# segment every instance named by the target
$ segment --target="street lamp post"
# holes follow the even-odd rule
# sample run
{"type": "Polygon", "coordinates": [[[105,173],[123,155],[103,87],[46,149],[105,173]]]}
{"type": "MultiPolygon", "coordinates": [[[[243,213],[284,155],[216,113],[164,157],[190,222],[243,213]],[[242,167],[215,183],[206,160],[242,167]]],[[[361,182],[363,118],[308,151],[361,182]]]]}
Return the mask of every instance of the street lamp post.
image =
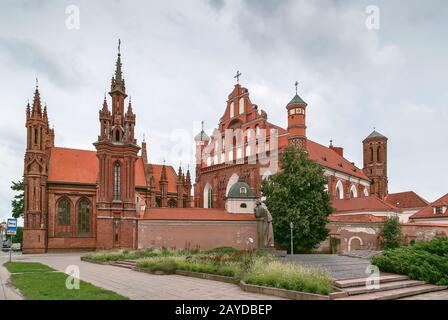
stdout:
{"type": "Polygon", "coordinates": [[[293,256],[293,229],[294,225],[293,222],[290,222],[291,239],[291,256],[293,256]]]}

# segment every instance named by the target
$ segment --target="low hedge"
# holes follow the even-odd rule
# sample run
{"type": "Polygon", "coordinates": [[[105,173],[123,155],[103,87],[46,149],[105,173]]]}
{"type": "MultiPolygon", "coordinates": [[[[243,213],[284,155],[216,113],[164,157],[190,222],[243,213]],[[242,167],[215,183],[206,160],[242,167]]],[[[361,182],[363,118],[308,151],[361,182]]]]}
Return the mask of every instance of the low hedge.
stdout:
{"type": "Polygon", "coordinates": [[[439,285],[448,285],[448,237],[437,237],[430,241],[419,242],[413,245],[385,251],[383,254],[376,256],[372,259],[372,263],[377,266],[382,271],[407,275],[412,279],[420,280],[439,285]]]}

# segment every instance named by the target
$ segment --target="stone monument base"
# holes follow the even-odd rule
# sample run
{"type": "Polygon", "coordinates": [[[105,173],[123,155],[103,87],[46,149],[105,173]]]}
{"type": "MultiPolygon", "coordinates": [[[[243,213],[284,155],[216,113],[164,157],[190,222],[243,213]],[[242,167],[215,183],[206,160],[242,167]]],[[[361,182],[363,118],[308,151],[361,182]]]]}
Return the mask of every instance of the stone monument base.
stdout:
{"type": "Polygon", "coordinates": [[[287,251],[285,250],[278,250],[272,247],[270,248],[265,248],[261,249],[263,250],[267,253],[274,256],[279,257],[286,257],[287,253],[287,251]]]}

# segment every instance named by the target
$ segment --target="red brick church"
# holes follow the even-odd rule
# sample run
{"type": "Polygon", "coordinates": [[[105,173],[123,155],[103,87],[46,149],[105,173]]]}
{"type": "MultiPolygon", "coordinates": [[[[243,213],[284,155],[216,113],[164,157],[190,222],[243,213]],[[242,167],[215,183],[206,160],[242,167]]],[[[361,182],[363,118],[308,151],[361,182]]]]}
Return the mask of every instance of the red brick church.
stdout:
{"type": "Polygon", "coordinates": [[[286,106],[287,128],[285,129],[268,121],[268,115],[249,99],[249,91],[238,83],[228,97],[224,114],[220,119],[218,127],[210,138],[204,131],[196,136],[197,156],[195,195],[195,204],[199,207],[223,208],[228,193],[232,185],[242,176],[247,183],[251,186],[256,196],[260,197],[260,186],[263,178],[268,175],[274,173],[269,169],[278,158],[270,155],[281,155],[284,148],[288,146],[302,147],[306,150],[310,158],[324,167],[328,182],[327,189],[334,199],[347,199],[374,196],[383,199],[388,193],[387,162],[387,138],[376,131],[372,132],[363,142],[364,165],[362,169],[358,168],[354,163],[344,157],[344,148],[333,146],[331,142],[328,147],[318,143],[308,138],[306,132],[306,118],[307,104],[297,93],[286,106]]]}
{"type": "Polygon", "coordinates": [[[130,100],[126,103],[127,96],[125,82],[122,72],[121,54],[119,52],[109,94],[111,98],[110,109],[106,97],[99,112],[100,132],[94,144],[96,151],[80,150],[55,147],[55,130],[50,127],[47,106],[42,107],[39,89],[36,83],[32,106],[27,105],[26,112],[27,143],[24,164],[25,198],[24,240],[23,251],[29,253],[63,249],[94,249],[127,247],[132,248],[137,247],[137,219],[143,216],[148,209],[157,207],[184,208],[191,206],[191,179],[189,170],[184,174],[180,167],[177,173],[171,166],[149,163],[145,141],[139,146],[134,135],[136,122],[136,117],[130,100]]]}
{"type": "Polygon", "coordinates": [[[279,159],[286,146],[304,147],[310,158],[323,166],[325,175],[328,179],[327,190],[331,196],[335,213],[328,219],[332,237],[341,240],[341,251],[349,251],[353,248],[376,248],[378,244],[378,233],[384,220],[397,215],[404,226],[408,240],[426,239],[438,234],[448,234],[448,204],[446,196],[431,204],[413,192],[389,193],[387,163],[388,138],[374,130],[363,142],[363,169],[344,157],[344,149],[332,144],[325,146],[308,138],[306,130],[307,103],[296,93],[286,107],[287,128],[283,128],[268,121],[268,114],[251,101],[248,90],[239,84],[239,72],[233,90],[228,96],[225,109],[218,126],[209,137],[203,129],[195,138],[196,148],[196,173],[193,198],[190,172],[175,171],[170,165],[149,163],[145,140],[139,145],[135,137],[136,116],[131,102],[127,95],[119,47],[114,76],[111,82],[110,105],[105,97],[99,112],[99,134],[93,143],[96,150],[80,150],[55,147],[55,130],[50,128],[47,106],[42,107],[39,89],[36,83],[32,106],[26,105],[26,121],[27,137],[24,163],[25,205],[23,253],[38,253],[59,250],[96,250],[118,248],[166,247],[173,248],[207,248],[230,246],[241,249],[252,249],[260,246],[260,225],[253,213],[253,202],[261,197],[260,188],[262,180],[279,169],[279,159]]]}

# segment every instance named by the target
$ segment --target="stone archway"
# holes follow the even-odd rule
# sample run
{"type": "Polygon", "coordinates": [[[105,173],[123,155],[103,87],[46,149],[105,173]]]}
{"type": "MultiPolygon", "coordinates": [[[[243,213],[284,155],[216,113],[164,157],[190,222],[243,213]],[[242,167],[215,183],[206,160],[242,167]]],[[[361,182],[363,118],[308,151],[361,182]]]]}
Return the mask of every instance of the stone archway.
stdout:
{"type": "Polygon", "coordinates": [[[350,238],[348,242],[348,252],[352,251],[353,250],[357,250],[362,249],[363,244],[363,240],[359,237],[358,236],[354,236],[350,238]]]}

